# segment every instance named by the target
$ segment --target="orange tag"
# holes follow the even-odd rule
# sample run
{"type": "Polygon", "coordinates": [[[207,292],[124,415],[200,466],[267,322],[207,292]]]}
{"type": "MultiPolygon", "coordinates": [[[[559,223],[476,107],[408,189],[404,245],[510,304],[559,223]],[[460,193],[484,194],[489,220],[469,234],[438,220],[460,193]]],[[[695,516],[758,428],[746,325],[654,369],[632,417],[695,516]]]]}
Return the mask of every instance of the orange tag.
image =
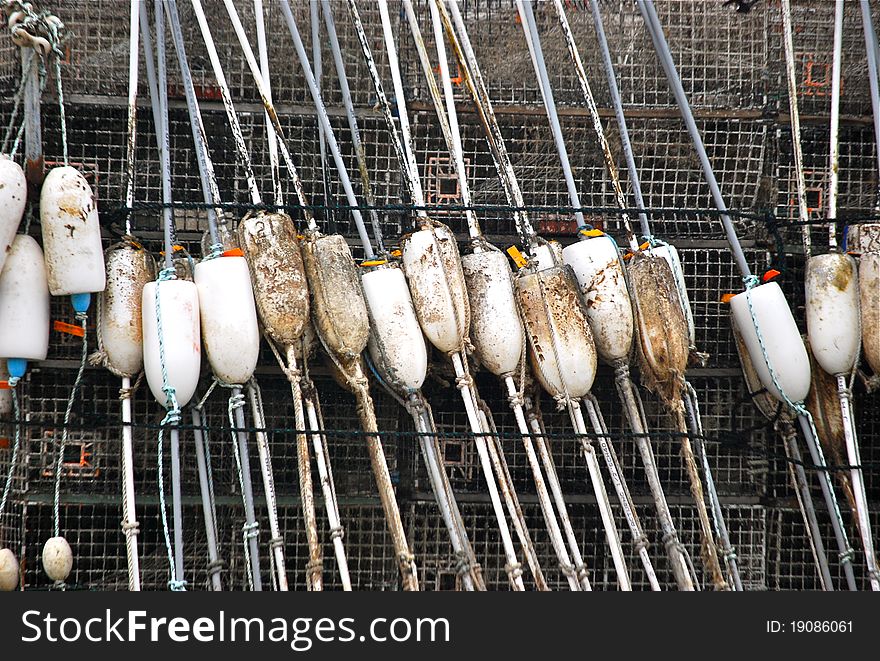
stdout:
{"type": "Polygon", "coordinates": [[[736,294],[730,293],[726,293],[721,296],[721,302],[724,304],[729,304],[732,299],[736,294]]]}
{"type": "Polygon", "coordinates": [[[762,277],[762,281],[765,283],[781,275],[780,271],[773,269],[769,269],[762,277]]]}
{"type": "Polygon", "coordinates": [[[4,437],[0,437],[0,449],[9,449],[11,445],[9,438],[4,437]]]}
{"type": "Polygon", "coordinates": [[[526,259],[518,249],[516,246],[510,246],[506,251],[516,264],[520,268],[524,268],[528,263],[526,259]]]}
{"type": "Polygon", "coordinates": [[[58,332],[64,333],[80,337],[84,337],[84,329],[80,326],[59,321],[55,321],[53,324],[53,329],[58,332]]]}
{"type": "Polygon", "coordinates": [[[11,389],[11,386],[10,386],[8,381],[4,380],[0,380],[0,390],[11,389]]]}
{"type": "Polygon", "coordinates": [[[244,255],[242,249],[238,248],[232,248],[234,249],[227,250],[222,253],[222,257],[243,257],[244,255]]]}
{"type": "Polygon", "coordinates": [[[369,260],[361,262],[360,265],[362,267],[371,267],[381,265],[387,263],[387,260],[381,259],[372,259],[374,260],[369,260]]]}
{"type": "Polygon", "coordinates": [[[580,231],[581,234],[588,237],[597,237],[604,236],[604,232],[602,230],[594,229],[585,229],[580,231]]]}

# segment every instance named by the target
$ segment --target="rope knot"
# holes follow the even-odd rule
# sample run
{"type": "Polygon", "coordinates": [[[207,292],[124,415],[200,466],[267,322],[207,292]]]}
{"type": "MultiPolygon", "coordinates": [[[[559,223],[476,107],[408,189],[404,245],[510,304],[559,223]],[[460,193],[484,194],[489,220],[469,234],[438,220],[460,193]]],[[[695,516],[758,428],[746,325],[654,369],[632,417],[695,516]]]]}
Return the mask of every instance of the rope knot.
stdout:
{"type": "Polygon", "coordinates": [[[557,394],[553,398],[556,403],[556,411],[562,411],[566,409],[568,405],[569,401],[569,397],[564,393],[557,394]]]}
{"type": "Polygon", "coordinates": [[[504,568],[506,572],[509,576],[514,581],[522,576],[523,572],[521,563],[517,562],[513,563],[505,564],[504,568]]]}
{"type": "Polygon", "coordinates": [[[183,580],[172,579],[168,581],[168,586],[171,591],[186,591],[187,581],[183,580]]]}
{"type": "Polygon", "coordinates": [[[330,535],[331,541],[337,539],[343,539],[344,535],[344,529],[342,525],[338,525],[330,528],[330,535]]]}
{"type": "Polygon", "coordinates": [[[258,537],[260,527],[258,522],[254,521],[254,522],[248,524],[248,523],[242,525],[242,529],[243,539],[248,540],[253,539],[258,537]]]}

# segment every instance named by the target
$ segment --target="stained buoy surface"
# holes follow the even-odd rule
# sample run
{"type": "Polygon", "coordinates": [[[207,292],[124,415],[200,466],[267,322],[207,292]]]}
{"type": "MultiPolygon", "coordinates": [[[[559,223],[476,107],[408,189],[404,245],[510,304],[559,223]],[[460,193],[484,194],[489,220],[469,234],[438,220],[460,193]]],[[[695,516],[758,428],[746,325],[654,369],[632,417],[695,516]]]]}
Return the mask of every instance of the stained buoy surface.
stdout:
{"type": "Polygon", "coordinates": [[[271,339],[282,346],[293,346],[299,342],[309,318],[309,292],[299,242],[292,219],[285,214],[260,212],[242,219],[237,228],[240,245],[248,262],[257,310],[264,329],[271,339]]]}
{"type": "Polygon", "coordinates": [[[0,155],[0,270],[1,272],[24,213],[27,195],[27,184],[23,170],[16,162],[4,155],[0,155]]]}
{"type": "Polygon", "coordinates": [[[0,341],[0,357],[34,360],[45,360],[48,351],[50,318],[50,300],[43,254],[35,239],[26,235],[16,235],[0,276],[0,341]]]}
{"type": "Polygon", "coordinates": [[[859,286],[862,329],[862,338],[864,358],[875,374],[880,374],[880,252],[868,252],[861,255],[859,267],[859,286]]]}
{"type": "Polygon", "coordinates": [[[65,538],[61,536],[57,536],[49,539],[45,544],[42,551],[42,562],[44,571],[49,578],[54,581],[66,581],[72,568],[73,558],[71,547],[65,538]]]}
{"type": "Polygon", "coordinates": [[[780,401],[785,401],[785,397],[776,386],[768,366],[769,362],[784,393],[793,402],[802,402],[809,392],[811,379],[809,359],[797,326],[782,290],[776,282],[768,282],[736,295],[730,301],[731,309],[753,364],[765,388],[780,401]],[[753,315],[760,330],[760,338],[756,330],[753,315]]]}
{"type": "Polygon", "coordinates": [[[92,190],[85,178],[77,169],[69,166],[53,168],[44,179],[40,199],[40,214],[43,244],[50,293],[54,296],[104,291],[106,277],[98,213],[92,190]]]}
{"type": "Polygon", "coordinates": [[[417,231],[407,237],[404,243],[402,263],[418,319],[425,336],[440,352],[447,353],[459,350],[469,329],[469,306],[460,259],[454,235],[444,224],[417,231]]]}
{"type": "Polygon", "coordinates": [[[427,349],[404,275],[397,266],[389,265],[363,274],[363,289],[372,321],[369,343],[370,356],[383,378],[393,387],[404,392],[421,388],[427,372],[427,349]]]}
{"type": "Polygon", "coordinates": [[[111,368],[122,375],[132,376],[138,373],[143,365],[143,339],[142,306],[144,286],[153,279],[154,266],[152,258],[145,250],[129,245],[125,245],[107,252],[107,285],[101,296],[101,313],[98,320],[102,346],[111,368]]]}
{"type": "Polygon", "coordinates": [[[0,548],[0,591],[14,591],[18,585],[19,579],[19,564],[13,552],[7,548],[0,548]]]}
{"type": "Polygon", "coordinates": [[[462,256],[461,261],[469,298],[471,314],[471,339],[480,361],[489,371],[498,376],[512,374],[519,366],[522,358],[524,331],[514,292],[512,275],[505,255],[496,249],[486,249],[462,256]]]}
{"type": "Polygon", "coordinates": [[[603,360],[610,362],[627,357],[631,348],[633,336],[633,315],[625,276],[614,241],[606,235],[579,241],[563,249],[563,259],[572,269],[577,279],[584,301],[597,352],[603,360]]]}
{"type": "Polygon", "coordinates": [[[166,406],[166,394],[163,389],[162,363],[160,357],[159,332],[156,313],[156,293],[158,288],[162,327],[162,343],[169,384],[175,388],[175,395],[180,406],[186,405],[192,397],[198,384],[201,358],[200,321],[198,290],[194,283],[184,280],[167,280],[147,283],[143,288],[142,309],[145,376],[152,393],[159,403],[166,406]]]}
{"type": "Polygon", "coordinates": [[[683,312],[687,326],[689,341],[691,345],[695,345],[695,323],[684,276],[684,272],[679,252],[677,251],[676,247],[670,244],[660,245],[648,249],[648,253],[658,257],[662,257],[669,265],[676,285],[676,290],[683,312]]]}
{"type": "Polygon", "coordinates": [[[259,354],[259,332],[252,286],[246,260],[240,256],[225,256],[201,261],[195,266],[194,278],[198,291],[202,337],[208,362],[217,378],[229,384],[242,384],[249,380],[256,366],[259,354]]]}
{"type": "Polygon", "coordinates": [[[826,373],[833,375],[850,373],[857,360],[861,343],[861,331],[859,303],[858,271],[855,261],[851,256],[838,253],[830,253],[812,257],[807,262],[805,281],[807,329],[811,348],[816,361],[826,373]]]}

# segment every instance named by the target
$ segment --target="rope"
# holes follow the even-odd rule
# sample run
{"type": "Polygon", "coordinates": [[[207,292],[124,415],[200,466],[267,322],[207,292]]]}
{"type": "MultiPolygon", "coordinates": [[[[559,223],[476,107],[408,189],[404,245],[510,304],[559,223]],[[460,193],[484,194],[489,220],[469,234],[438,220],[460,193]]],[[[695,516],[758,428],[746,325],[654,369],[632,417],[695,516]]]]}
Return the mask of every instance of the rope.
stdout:
{"type": "Polygon", "coordinates": [[[81,358],[79,368],[67,402],[64,418],[64,424],[60,444],[57,449],[57,456],[55,470],[53,517],[54,536],[60,536],[60,494],[62,470],[64,461],[64,455],[69,429],[69,423],[77,393],[82,381],[88,356],[87,318],[85,313],[76,313],[76,319],[80,322],[83,333],[81,358]]]}

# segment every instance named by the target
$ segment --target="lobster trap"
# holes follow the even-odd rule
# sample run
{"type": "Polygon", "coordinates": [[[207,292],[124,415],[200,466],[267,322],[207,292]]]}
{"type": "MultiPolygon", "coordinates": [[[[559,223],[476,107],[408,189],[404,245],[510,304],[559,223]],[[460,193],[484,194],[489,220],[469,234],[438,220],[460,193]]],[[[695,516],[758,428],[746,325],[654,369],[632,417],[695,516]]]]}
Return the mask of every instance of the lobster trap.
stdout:
{"type": "MultiPolygon", "coordinates": [[[[635,4],[629,0],[601,1],[646,202],[657,236],[677,244],[694,311],[697,348],[709,357],[687,374],[699,396],[708,456],[747,590],[814,589],[819,586],[780,440],[752,403],[742,378],[724,294],[741,286],[697,158],[635,4]]],[[[711,161],[753,269],[777,268],[797,319],[803,320],[803,254],[798,229],[783,226],[797,216],[779,3],[765,0],[741,14],[720,0],[657,0],[657,8],[711,161]]],[[[53,331],[48,360],[35,365],[21,387],[23,458],[15,472],[10,505],[0,520],[0,539],[21,558],[24,589],[50,588],[38,559],[43,542],[52,535],[53,485],[61,465],[60,517],[75,555],[69,588],[126,589],[126,552],[121,520],[119,380],[100,368],[87,368],[60,463],[57,454],[67,399],[78,368],[79,339],[53,331]]],[[[128,4],[112,0],[45,1],[66,25],[62,71],[70,162],[85,174],[97,196],[106,246],[118,239],[129,211],[135,235],[156,255],[161,248],[161,183],[158,148],[145,83],[139,89],[134,209],[125,208],[128,58],[128,4]]],[[[563,175],[513,0],[462,0],[461,7],[521,187],[539,233],[566,244],[576,232],[563,175]]],[[[353,397],[336,383],[320,356],[310,365],[321,400],[353,584],[357,589],[398,590],[396,560],[374,483],[353,397]]],[[[294,160],[322,231],[343,234],[362,257],[336,169],[321,160],[322,133],[277,2],[265,1],[273,98],[294,160]]],[[[374,384],[378,425],[423,589],[457,589],[462,580],[420,456],[411,418],[393,398],[374,384]]],[[[437,356],[424,387],[437,424],[440,449],[488,588],[507,588],[504,554],[454,377],[437,356]]],[[[610,183],[551,3],[537,3],[536,16],[574,174],[588,221],[622,241],[623,227],[610,183]]],[[[793,18],[810,208],[821,219],[826,181],[833,2],[795,2],[793,18]]],[[[857,3],[845,3],[840,200],[841,213],[870,214],[877,204],[878,178],[864,47],[857,3]]],[[[391,246],[413,228],[394,150],[343,0],[331,0],[349,80],[383,231],[391,246]]],[[[463,238],[466,231],[459,187],[400,2],[390,1],[418,164],[432,212],[463,238]]],[[[262,389],[290,586],[303,590],[309,557],[298,487],[296,445],[289,385],[264,346],[256,375],[262,389]]],[[[550,397],[540,402],[551,448],[594,589],[614,589],[616,580],[579,444],[550,397]]],[[[225,396],[218,391],[206,402],[202,423],[210,453],[224,585],[241,590],[248,585],[241,541],[244,516],[225,396]]],[[[132,394],[136,491],[144,589],[164,589],[168,580],[158,492],[157,431],[164,413],[144,386],[132,394]]],[[[234,227],[249,202],[248,189],[201,36],[188,3],[180,2],[181,22],[227,220],[234,227]]],[[[455,88],[467,178],[485,235],[501,248],[517,242],[514,222],[475,111],[460,80],[455,88]]],[[[207,14],[261,190],[272,188],[263,107],[220,0],[205,0],[207,14]]],[[[514,417],[498,380],[482,372],[476,380],[494,419],[548,586],[565,589],[565,576],[553,554],[514,417]]],[[[181,81],[174,66],[169,71],[171,165],[178,242],[195,253],[207,223],[181,81]]],[[[675,586],[641,464],[615,395],[612,371],[601,366],[593,390],[605,416],[664,588],[675,586]]],[[[700,532],[683,465],[668,410],[643,392],[660,474],[684,545],[695,559],[700,556],[700,532]]],[[[192,425],[181,427],[185,569],[190,590],[210,587],[192,425]]],[[[565,2],[612,150],[622,166],[622,149],[587,1],[565,2]]],[[[880,395],[856,390],[856,415],[876,536],[880,531],[880,395]]],[[[358,168],[325,32],[321,30],[319,83],[349,172],[358,168]]],[[[21,69],[20,54],[3,30],[0,40],[0,120],[9,121],[21,69]]],[[[50,71],[42,102],[43,151],[46,163],[62,161],[59,109],[50,71]]],[[[375,2],[358,3],[383,82],[391,79],[375,2]]],[[[623,542],[635,589],[649,589],[629,537],[623,542]]],[[[428,51],[434,53],[427,0],[414,1],[428,51]]],[[[339,588],[329,537],[323,546],[325,587],[339,588]]],[[[10,460],[11,421],[0,421],[0,467],[10,460]]],[[[259,530],[264,583],[270,584],[269,527],[259,530]]],[[[265,501],[256,461],[252,462],[258,521],[265,521],[265,501]]],[[[251,3],[237,3],[251,43],[256,37],[251,3]]],[[[310,2],[291,2],[300,25],[311,23],[310,2]]],[[[65,300],[55,299],[51,318],[72,322],[65,300]]],[[[819,512],[827,549],[834,539],[825,513],[819,512]]],[[[291,183],[282,176],[285,200],[295,199],[291,183]]],[[[615,506],[619,529],[626,529],[622,510],[615,506]]],[[[199,394],[206,391],[211,375],[203,373],[199,394]]],[[[627,172],[621,167],[623,190],[631,190],[627,172]]]]}

